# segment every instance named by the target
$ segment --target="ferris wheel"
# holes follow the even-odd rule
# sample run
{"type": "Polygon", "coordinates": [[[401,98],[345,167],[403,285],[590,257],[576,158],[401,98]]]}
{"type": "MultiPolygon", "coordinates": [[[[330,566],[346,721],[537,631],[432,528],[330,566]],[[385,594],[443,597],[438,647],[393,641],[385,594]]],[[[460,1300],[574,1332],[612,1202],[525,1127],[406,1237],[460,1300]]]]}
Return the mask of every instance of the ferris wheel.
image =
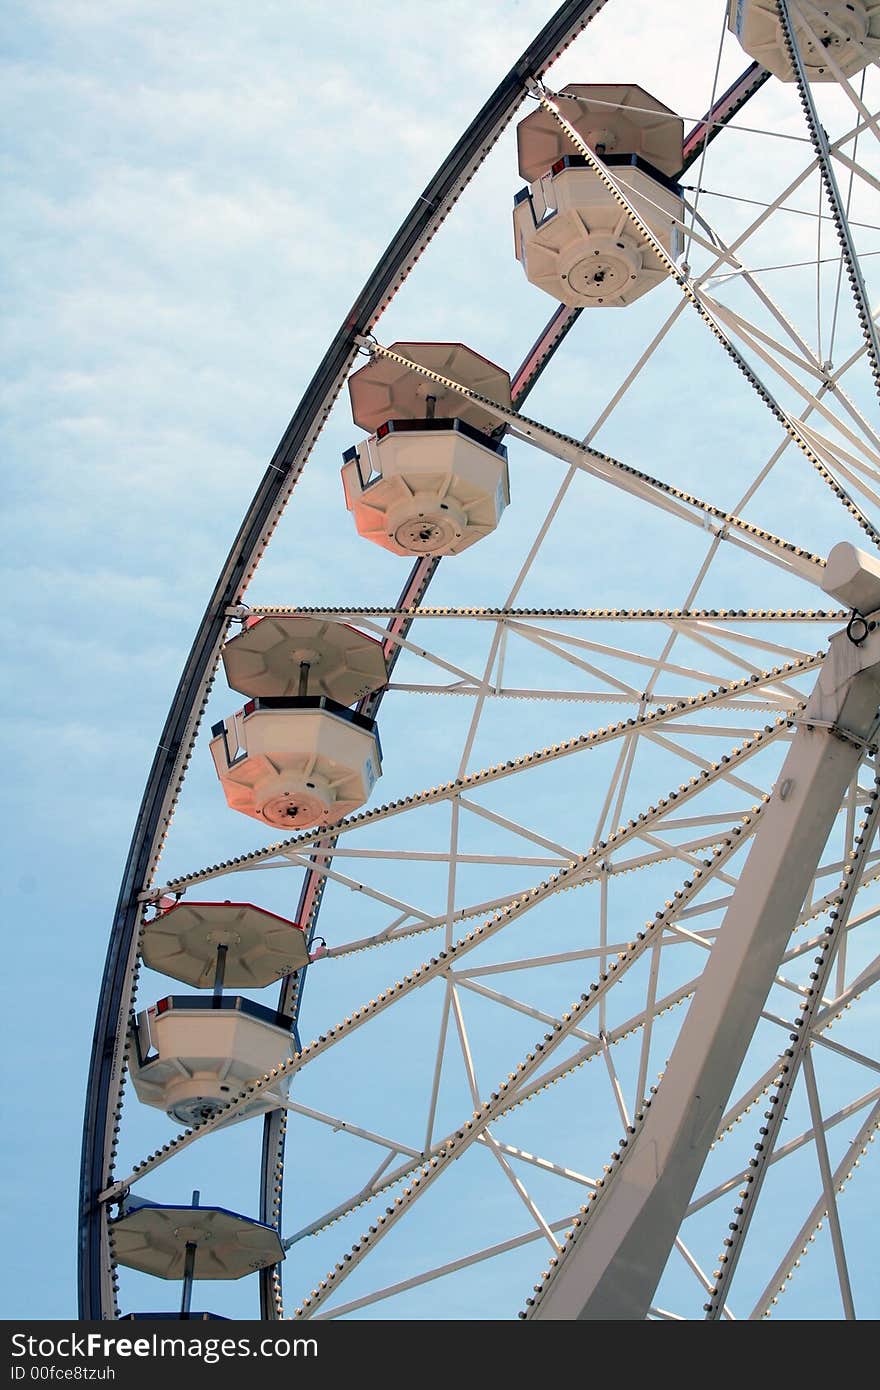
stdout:
{"type": "Polygon", "coordinates": [[[869,1147],[880,1119],[876,1030],[880,685],[880,339],[867,284],[880,249],[880,4],[872,0],[723,0],[711,33],[670,25],[647,87],[638,9],[623,0],[569,0],[552,15],[443,161],[379,261],[316,370],[242,520],[188,655],[148,777],[124,873],[100,991],[84,1123],[80,1221],[81,1317],[684,1319],[877,1316],[871,1216],[878,1208],[869,1147]],[[455,279],[419,301],[444,237],[455,243],[455,279]],[[708,100],[680,111],[682,60],[708,100]]]}

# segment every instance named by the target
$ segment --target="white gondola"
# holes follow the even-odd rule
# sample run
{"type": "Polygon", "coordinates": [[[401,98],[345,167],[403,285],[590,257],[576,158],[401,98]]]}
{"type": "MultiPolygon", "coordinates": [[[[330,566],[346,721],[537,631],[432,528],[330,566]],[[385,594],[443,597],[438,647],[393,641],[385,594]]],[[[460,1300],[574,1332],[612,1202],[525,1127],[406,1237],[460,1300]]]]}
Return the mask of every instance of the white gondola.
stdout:
{"type": "MultiPolygon", "coordinates": [[[[830,82],[838,80],[840,74],[850,78],[880,57],[880,0],[821,0],[801,0],[797,6],[791,5],[790,16],[806,77],[812,82],[830,82]]],[[[795,81],[795,75],[775,0],[729,0],[728,24],[746,52],[783,82],[795,81]]]]}
{"type": "MultiPolygon", "coordinates": [[[[510,499],[506,449],[492,433],[499,421],[490,410],[396,362],[378,357],[349,378],[354,421],[371,432],[371,437],[345,453],[342,475],[347,507],[353,514],[358,533],[398,555],[454,555],[495,530],[510,499]]],[[[394,343],[391,350],[509,409],[511,402],[509,374],[459,343],[394,343]]]]}
{"type": "MultiPolygon", "coordinates": [[[[513,218],[516,253],[530,282],[571,307],[621,307],[629,304],[663,281],[667,271],[613,194],[548,110],[538,107],[518,125],[519,170],[529,184],[515,198],[513,218]]],[[[571,84],[563,88],[559,98],[560,111],[580,138],[608,167],[628,201],[673,260],[680,254],[684,204],[675,178],[682,164],[683,121],[637,85],[571,84]]]]}
{"type": "MultiPolygon", "coordinates": [[[[274,1011],[237,996],[170,996],[138,1014],[134,1030],[131,1078],[139,1101],[162,1110],[181,1124],[191,1125],[212,1117],[248,1084],[279,1067],[292,1054],[292,1036],[288,1025],[281,1024],[274,1011]]],[[[235,1121],[275,1108],[286,1099],[290,1079],[284,1076],[275,1084],[264,1087],[250,1104],[235,1113],[235,1121]]]]}
{"type": "Polygon", "coordinates": [[[294,616],[257,616],[246,621],[242,631],[225,644],[222,655],[230,686],[253,697],[242,709],[212,727],[211,754],[229,807],[278,829],[294,830],[335,822],[363,806],[381,772],[381,749],[375,720],[347,707],[386,683],[387,669],[381,644],[343,623],[294,616]]]}
{"type": "Polygon", "coordinates": [[[271,826],[290,830],[334,823],[364,805],[381,773],[381,751],[376,722],[321,696],[258,698],[213,727],[210,747],[214,763],[229,807],[271,826]]]}

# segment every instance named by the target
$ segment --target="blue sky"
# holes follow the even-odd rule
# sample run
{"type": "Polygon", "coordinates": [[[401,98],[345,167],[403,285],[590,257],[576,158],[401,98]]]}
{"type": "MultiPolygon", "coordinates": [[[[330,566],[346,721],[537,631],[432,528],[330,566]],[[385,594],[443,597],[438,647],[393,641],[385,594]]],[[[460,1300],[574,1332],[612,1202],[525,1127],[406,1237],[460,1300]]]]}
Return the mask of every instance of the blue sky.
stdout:
{"type": "MultiPolygon", "coordinates": [[[[10,696],[6,712],[7,878],[4,1081],[9,1158],[2,1177],[6,1260],[1,1276],[5,1317],[74,1316],[76,1205],[82,1101],[98,986],[121,869],[151,755],[195,628],[241,515],[320,356],[392,232],[468,121],[549,12],[538,0],[433,6],[427,15],[388,0],[330,7],[308,0],[182,7],[157,0],[33,0],[6,14],[2,73],[4,202],[4,441],[8,538],[4,553],[5,634],[10,696]]],[[[379,337],[460,339],[513,370],[553,307],[514,261],[508,209],[519,182],[510,131],[390,311],[379,337]]],[[[696,321],[681,322],[629,412],[611,422],[599,446],[725,505],[732,505],[773,445],[777,430],[696,321]]],[[[668,518],[632,524],[619,494],[577,481],[578,506],[523,601],[550,606],[679,605],[698,556],[668,518]]],[[[338,481],[339,454],[358,435],[341,400],[249,597],[261,603],[392,603],[407,565],[356,541],[338,481]]],[[[689,117],[708,106],[723,5],[646,7],[615,0],[554,73],[550,81],[637,81],[689,117]]],[[[633,359],[626,333],[648,338],[675,303],[667,286],[625,316],[612,315],[549,373],[528,409],[578,436],[586,431],[633,359]]],[[[510,454],[516,489],[504,531],[438,584],[436,602],[498,604],[563,473],[522,446],[510,454]]],[[[169,847],[169,875],[263,844],[267,836],[224,811],[203,747],[169,847]]],[[[785,458],[747,514],[825,555],[835,540],[860,536],[846,514],[829,516],[822,487],[801,459],[785,458]]],[[[388,799],[454,774],[465,714],[402,706],[400,735],[384,734],[388,799]]],[[[819,606],[810,586],[736,556],[720,560],[707,605],[819,606]]],[[[707,161],[706,186],[746,186],[754,171],[779,186],[810,150],[765,139],[760,171],[749,169],[757,141],[707,161]]],[[[476,765],[581,731],[565,706],[536,730],[523,716],[499,716],[475,750],[476,765]]],[[[769,90],[754,104],[756,125],[799,131],[791,95],[769,90]]],[[[348,1008],[388,978],[375,953],[344,980],[348,1008]]],[[[237,1165],[228,1204],[254,1209],[242,1138],[221,1137],[237,1165]]],[[[811,317],[814,286],[789,275],[780,294],[787,311],[811,317]]],[[[783,260],[812,255],[814,234],[792,218],[783,260]]],[[[746,64],[731,40],[723,51],[722,86],[746,64]]],[[[486,1068],[506,1065],[485,1022],[486,1068]]],[[[218,689],[209,711],[220,718],[235,697],[218,689]]],[[[840,344],[854,341],[851,314],[841,311],[840,344]]],[[[732,234],[748,214],[738,205],[724,225],[732,234]]],[[[862,231],[863,250],[880,248],[875,232],[862,231]]],[[[277,911],[294,895],[272,885],[277,911]]],[[[861,380],[853,394],[871,407],[861,380]]]]}

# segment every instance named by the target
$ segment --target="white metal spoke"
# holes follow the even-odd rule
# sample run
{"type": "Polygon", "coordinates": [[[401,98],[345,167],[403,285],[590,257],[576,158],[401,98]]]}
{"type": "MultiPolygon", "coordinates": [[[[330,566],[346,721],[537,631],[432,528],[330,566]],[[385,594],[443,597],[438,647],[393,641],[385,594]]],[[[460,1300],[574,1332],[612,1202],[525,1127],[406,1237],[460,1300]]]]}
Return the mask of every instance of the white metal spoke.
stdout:
{"type": "MultiPolygon", "coordinates": [[[[534,629],[523,629],[523,634],[530,641],[541,648],[552,653],[568,663],[603,681],[615,690],[632,699],[638,698],[639,692],[631,685],[620,680],[562,647],[558,642],[550,641],[534,629]]],[[[518,631],[512,623],[511,628],[518,631]]],[[[595,644],[583,644],[591,647],[595,644]]]]}
{"type": "Polygon", "coordinates": [[[359,620],[362,626],[380,636],[386,641],[427,661],[471,684],[480,685],[479,678],[474,674],[450,662],[421,646],[412,642],[398,633],[390,633],[386,627],[362,616],[359,620]]]}
{"type": "MultiPolygon", "coordinates": [[[[816,411],[856,448],[861,448],[874,467],[880,466],[879,440],[876,431],[860,413],[855,412],[855,420],[862,428],[862,436],[858,435],[845,424],[840,415],[829,408],[818,393],[811,391],[789,372],[769,353],[758,345],[762,341],[775,348],[777,352],[817,376],[823,385],[827,385],[829,378],[827,368],[814,359],[810,362],[791,353],[765,335],[759,328],[714,298],[711,303],[721,319],[769,365],[790,386],[816,411]]],[[[802,419],[799,424],[808,440],[815,444],[817,437],[815,431],[807,430],[802,419]]],[[[864,463],[865,471],[869,471],[870,463],[864,463]]],[[[838,392],[834,398],[840,400],[842,393],[838,392]]]]}
{"type": "MultiPolygon", "coordinates": [[[[475,979],[466,975],[456,976],[459,986],[545,1025],[556,1026],[560,1021],[551,1014],[536,1008],[507,994],[478,983],[475,979]]],[[[572,1035],[586,1042],[595,1043],[599,1042],[599,1036],[577,1028],[572,1030],[572,1035]]]]}
{"type": "MultiPolygon", "coordinates": [[[[681,666],[665,660],[644,655],[638,652],[614,647],[571,634],[554,632],[531,625],[521,625],[511,621],[510,628],[537,644],[554,651],[565,659],[577,659],[571,654],[567,654],[562,644],[602,654],[621,661],[649,667],[656,673],[669,673],[717,685],[725,678],[719,673],[711,673],[698,668],[681,666]]],[[[626,689],[632,694],[639,693],[632,687],[624,687],[620,687],[626,689]]],[[[694,630],[694,638],[698,637],[698,630],[694,630]]],[[[609,679],[608,673],[602,673],[605,679],[609,679]]]]}
{"type": "Polygon", "coordinates": [[[556,1163],[546,1158],[523,1150],[517,1147],[500,1141],[493,1134],[492,1143],[505,1154],[548,1173],[552,1173],[578,1185],[593,1189],[596,1184],[596,1180],[576,1171],[556,1163]]]}
{"type": "Polygon", "coordinates": [[[834,154],[835,159],[844,166],[854,175],[860,178],[876,191],[880,192],[880,179],[875,177],[862,165],[858,164],[850,158],[841,150],[836,150],[834,154]]]}
{"type": "Polygon", "coordinates": [[[651,731],[644,730],[642,735],[652,742],[678,755],[685,761],[710,773],[714,779],[721,780],[743,792],[758,799],[763,795],[762,789],[754,784],[745,781],[727,770],[725,765],[714,764],[707,759],[702,757],[693,750],[686,748],[680,743],[651,731]]]}
{"type": "Polygon", "coordinates": [[[567,859],[575,858],[575,853],[571,848],[549,839],[513,820],[478,804],[465,797],[458,797],[458,803],[464,808],[481,818],[550,851],[567,859]]]}
{"type": "Polygon", "coordinates": [[[513,1170],[507,1158],[488,1130],[483,1137],[483,1141],[487,1144],[517,1194],[529,1212],[538,1227],[544,1235],[555,1254],[562,1248],[553,1233],[551,1228],[538,1209],[521,1180],[513,1170]]]}
{"type": "Polygon", "coordinates": [[[652,949],[646,997],[645,1014],[634,1103],[636,1107],[647,1093],[647,1077],[653,1030],[654,1015],[659,975],[662,942],[658,942],[652,949]]]}
{"type": "Polygon", "coordinates": [[[432,1144],[434,1127],[448,1031],[449,1016],[453,993],[452,978],[447,978],[444,994],[433,1073],[424,1143],[423,1148],[424,1152],[429,1152],[432,1144]]]}
{"type": "Polygon", "coordinates": [[[602,1052],[621,1122],[624,1133],[631,1127],[631,1120],[610,1052],[607,1036],[604,1031],[600,1039],[602,1052]]]}
{"type": "Polygon", "coordinates": [[[312,864],[306,856],[290,851],[286,856],[292,863],[311,870],[320,876],[337,882],[351,891],[362,894],[384,904],[398,909],[426,924],[432,920],[429,914],[401,900],[370,887],[331,868],[327,864],[319,862],[312,864]]]}
{"type": "Polygon", "coordinates": [[[284,1238],[282,1242],[285,1251],[304,1239],[317,1233],[357,1207],[368,1201],[382,1189],[383,1181],[392,1162],[397,1155],[389,1151],[364,1184],[350,1197],[327,1211],[293,1234],[284,1238]]]}
{"type": "Polygon", "coordinates": [[[335,1132],[345,1132],[390,1150],[391,1154],[416,1158],[420,1158],[420,1150],[397,1142],[356,1124],[288,1099],[282,1102],[284,1109],[330,1127],[335,1132]]]}

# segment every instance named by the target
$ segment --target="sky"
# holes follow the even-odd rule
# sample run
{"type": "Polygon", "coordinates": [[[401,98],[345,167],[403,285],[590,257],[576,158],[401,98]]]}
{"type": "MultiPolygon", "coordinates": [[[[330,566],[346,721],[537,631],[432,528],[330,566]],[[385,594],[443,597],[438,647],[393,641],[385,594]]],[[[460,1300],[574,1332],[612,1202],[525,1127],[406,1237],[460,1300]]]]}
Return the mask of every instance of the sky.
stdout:
{"type": "MultiPolygon", "coordinates": [[[[152,753],[192,637],[245,507],[322,354],[391,235],[467,123],[550,12],[539,0],[453,2],[417,12],[397,0],[181,5],[152,0],[25,0],[3,19],[4,365],[6,724],[7,959],[3,982],[6,1161],[2,1175],[4,1248],[15,1253],[0,1272],[5,1317],[75,1317],[76,1214],[81,1118],[95,1007],[119,879],[152,753]]],[[[778,428],[695,318],[681,318],[629,406],[608,422],[598,446],[724,507],[734,506],[778,438],[778,428]]],[[[510,225],[511,196],[521,185],[509,129],[377,330],[379,340],[461,340],[513,371],[554,307],[515,263],[510,225]]],[[[538,607],[680,606],[703,542],[665,514],[634,515],[628,496],[579,478],[545,557],[519,598],[538,607]]],[[[392,604],[408,565],[356,538],[337,477],[341,452],[358,437],[343,393],[248,596],[253,604],[392,604]]],[[[553,72],[550,81],[635,81],[693,119],[748,61],[730,37],[713,74],[725,6],[614,0],[553,72]]],[[[609,313],[554,363],[527,410],[580,438],[676,300],[668,285],[627,311],[609,313]]],[[[562,477],[563,467],[521,444],[511,447],[512,504],[498,533],[440,576],[431,603],[500,605],[562,477]]],[[[783,184],[809,157],[793,100],[773,84],[746,111],[776,139],[741,134],[707,160],[700,211],[732,237],[756,211],[721,194],[783,184]]],[[[384,801],[455,775],[466,727],[465,702],[403,697],[383,714],[384,801]]],[[[174,829],[161,881],[268,842],[264,832],[224,808],[203,740],[174,829]]],[[[863,538],[848,514],[832,511],[821,482],[792,450],[745,508],[746,516],[824,556],[837,539],[863,538]]],[[[710,607],[833,607],[814,587],[728,546],[699,601],[710,607]]],[[[618,717],[555,703],[501,711],[481,731],[468,771],[618,717]]],[[[818,356],[841,362],[858,337],[850,308],[842,308],[830,343],[837,261],[829,228],[818,296],[813,271],[773,278],[785,311],[807,325],[818,356]]],[[[589,844],[577,783],[550,775],[530,800],[548,835],[589,844]]],[[[253,1211],[253,1176],[240,1127],[219,1138],[210,1199],[253,1211]]],[[[794,216],[753,244],[773,265],[815,255],[815,219],[794,216]]],[[[375,952],[348,961],[339,988],[343,1015],[393,974],[375,952]]],[[[394,1064],[396,1106],[366,1108],[360,1122],[393,1121],[420,1102],[419,1078],[394,1064]]],[[[488,1082],[519,1055],[482,1014],[476,1020],[488,1082]]],[[[373,1080],[405,1037],[422,1039],[416,1010],[359,1062],[373,1080]]],[[[649,800],[678,777],[657,750],[634,775],[631,795],[649,800]]],[[[335,1163],[324,1135],[295,1172],[308,1200],[324,1200],[321,1166],[335,1163]]],[[[479,639],[444,627],[436,649],[471,670],[486,657],[479,639]]],[[[511,669],[522,686],[560,679],[546,655],[511,652],[511,669]]],[[[314,1106],[354,1085],[357,1068],[333,1067],[301,1093],[314,1106]]],[[[163,1116],[132,1116],[132,1160],[167,1134],[163,1116]]],[[[485,1290],[465,1279],[446,1316],[478,1316],[485,1290]]],[[[526,1262],[502,1289],[512,1316],[531,1283],[526,1262]]],[[[292,912],[289,872],[265,889],[266,904],[292,912]]],[[[440,1202],[425,1220],[440,1263],[447,1244],[440,1202]]],[[[443,883],[413,869],[400,890],[443,894],[443,883]]],[[[315,1019],[337,1016],[332,987],[315,984],[315,1019]]],[[[358,936],[350,905],[327,908],[347,940],[358,936]]],[[[223,686],[213,692],[207,719],[224,717],[235,698],[223,686]]],[[[790,635],[797,650],[820,646],[832,627],[790,635]]],[[[483,876],[486,898],[509,887],[501,871],[483,876]]],[[[654,908],[635,888],[620,888],[637,914],[654,908]]],[[[448,825],[426,818],[425,841],[440,844],[448,825]]],[[[875,230],[858,229],[860,250],[880,251],[875,230]]],[[[817,206],[816,179],[798,193],[803,210],[817,206]]],[[[852,388],[859,409],[873,408],[864,379],[852,388]]],[[[825,96],[829,117],[852,124],[844,108],[825,96]]],[[[399,679],[429,680],[414,658],[399,679]]],[[[423,1254],[403,1242],[400,1267],[423,1254]]],[[[399,1316],[432,1316],[416,1301],[399,1316]]],[[[135,1278],[130,1297],[153,1298],[135,1278]]],[[[778,385],[793,410],[796,390],[778,385]]],[[[613,775],[610,754],[596,781],[613,775]]]]}

